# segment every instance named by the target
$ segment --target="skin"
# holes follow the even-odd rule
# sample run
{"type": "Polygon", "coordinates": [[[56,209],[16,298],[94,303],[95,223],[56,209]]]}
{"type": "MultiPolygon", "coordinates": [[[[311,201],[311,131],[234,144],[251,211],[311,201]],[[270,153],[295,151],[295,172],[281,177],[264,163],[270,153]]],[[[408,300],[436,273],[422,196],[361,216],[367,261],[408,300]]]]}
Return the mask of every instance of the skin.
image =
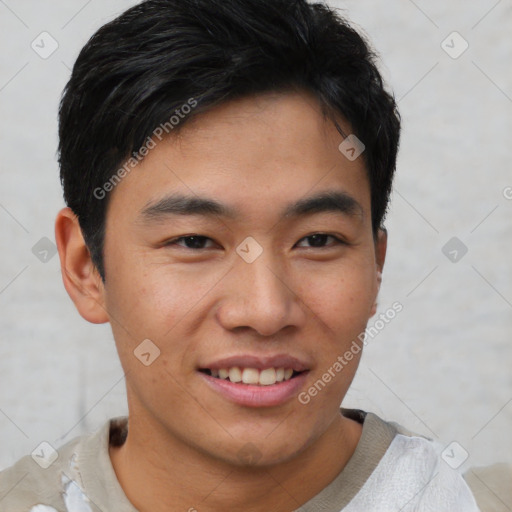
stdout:
{"type": "MultiPolygon", "coordinates": [[[[178,134],[163,140],[111,193],[107,215],[104,254],[106,281],[101,280],[90,259],[75,216],[67,207],[59,212],[56,222],[56,235],[65,286],[82,317],[93,323],[110,322],[126,380],[129,414],[129,434],[123,447],[110,449],[110,458],[120,483],[130,501],[142,512],[196,509],[201,512],[231,510],[290,512],[311,499],[338,475],[352,455],[361,436],[361,425],[340,415],[339,407],[355,375],[361,352],[305,406],[295,397],[275,407],[246,407],[231,402],[207,386],[197,370],[201,365],[235,354],[290,354],[308,362],[309,372],[301,392],[310,388],[350,346],[374,314],[386,248],[385,232],[372,233],[370,189],[362,157],[350,162],[337,148],[343,139],[331,122],[323,116],[317,100],[305,93],[267,94],[229,102],[190,120],[178,134]],[[140,214],[145,207],[169,193],[174,192],[211,197],[238,210],[240,219],[165,216],[147,223],[140,214]],[[279,212],[290,203],[319,191],[341,190],[359,203],[362,211],[354,215],[326,212],[282,220],[279,212]],[[160,356],[146,367],[132,353],[144,339],[150,339],[160,350],[160,356]],[[250,265],[235,250],[250,235],[264,250],[250,265]],[[239,452],[248,442],[255,446],[260,458],[252,465],[242,461],[239,452]],[[198,249],[184,240],[165,246],[164,242],[192,234],[208,237],[198,249]],[[327,236],[316,247],[309,237],[317,233],[331,234],[347,243],[341,244],[327,236]]],[[[339,121],[346,134],[351,133],[349,124],[339,121]]]]}

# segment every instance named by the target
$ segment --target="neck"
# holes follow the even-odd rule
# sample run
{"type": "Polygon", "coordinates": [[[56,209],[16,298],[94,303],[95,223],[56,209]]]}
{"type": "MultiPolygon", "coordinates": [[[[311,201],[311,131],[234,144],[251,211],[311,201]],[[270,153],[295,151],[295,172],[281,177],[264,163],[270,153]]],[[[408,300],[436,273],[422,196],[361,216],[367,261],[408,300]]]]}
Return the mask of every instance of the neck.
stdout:
{"type": "Polygon", "coordinates": [[[211,512],[242,509],[248,512],[267,510],[286,512],[297,509],[325,488],[343,469],[354,452],[361,435],[362,425],[339,414],[323,435],[307,448],[288,460],[277,465],[262,467],[239,467],[211,457],[170,437],[168,433],[158,431],[136,417],[130,417],[127,439],[121,447],[110,447],[110,457],[117,477],[127,497],[140,512],[160,512],[172,510],[211,512]]]}

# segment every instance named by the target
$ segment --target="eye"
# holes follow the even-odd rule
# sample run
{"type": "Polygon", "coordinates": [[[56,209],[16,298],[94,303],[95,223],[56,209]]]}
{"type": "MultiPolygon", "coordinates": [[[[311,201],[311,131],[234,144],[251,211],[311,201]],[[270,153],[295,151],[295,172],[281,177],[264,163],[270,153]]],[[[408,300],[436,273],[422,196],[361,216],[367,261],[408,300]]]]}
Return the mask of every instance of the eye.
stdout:
{"type": "Polygon", "coordinates": [[[171,240],[164,245],[167,246],[177,245],[184,246],[178,243],[179,242],[184,241],[186,249],[199,250],[204,249],[204,242],[210,240],[211,242],[211,239],[207,237],[199,235],[187,235],[189,236],[184,236],[171,240]]]}
{"type": "MultiPolygon", "coordinates": [[[[208,241],[213,242],[213,240],[205,236],[199,235],[188,235],[186,236],[179,237],[165,243],[165,246],[180,246],[186,249],[197,250],[195,251],[206,249],[205,244],[208,241]]],[[[302,238],[297,245],[306,240],[311,244],[311,248],[320,248],[329,247],[337,245],[346,245],[346,243],[333,235],[318,233],[302,238]],[[334,244],[329,245],[325,245],[326,241],[330,238],[334,240],[334,244]]]]}
{"type": "Polygon", "coordinates": [[[323,245],[327,238],[331,238],[335,241],[334,245],[345,245],[345,242],[336,237],[332,235],[320,233],[316,233],[303,238],[302,240],[307,240],[312,244],[313,248],[330,247],[323,245]]]}

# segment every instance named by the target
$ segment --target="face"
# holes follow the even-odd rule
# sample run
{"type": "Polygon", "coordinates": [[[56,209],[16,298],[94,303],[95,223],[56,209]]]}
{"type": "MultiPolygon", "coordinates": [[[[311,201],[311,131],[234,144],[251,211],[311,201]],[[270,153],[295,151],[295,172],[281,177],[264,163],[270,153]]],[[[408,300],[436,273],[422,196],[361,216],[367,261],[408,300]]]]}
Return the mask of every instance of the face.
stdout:
{"type": "MultiPolygon", "coordinates": [[[[228,103],[195,118],[177,135],[160,142],[112,192],[107,214],[104,254],[106,278],[103,295],[126,378],[130,414],[175,441],[232,464],[240,463],[246,442],[257,447],[261,464],[287,460],[319,438],[339,415],[339,406],[356,372],[360,351],[338,371],[336,364],[365,328],[378,293],[379,252],[371,228],[370,191],[362,157],[350,162],[337,148],[343,139],[312,97],[296,93],[259,96],[228,103]],[[324,383],[311,392],[307,391],[321,378],[324,383]]],[[[351,133],[348,125],[340,122],[346,133],[351,133]]]]}

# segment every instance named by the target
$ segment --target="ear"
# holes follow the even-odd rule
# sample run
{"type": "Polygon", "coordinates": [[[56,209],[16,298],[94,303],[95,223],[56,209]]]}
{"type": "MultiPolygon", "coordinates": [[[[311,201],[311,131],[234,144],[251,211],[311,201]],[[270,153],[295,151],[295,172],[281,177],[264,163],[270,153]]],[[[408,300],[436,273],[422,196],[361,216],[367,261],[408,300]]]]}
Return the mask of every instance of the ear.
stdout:
{"type": "Polygon", "coordinates": [[[382,274],[385,261],[386,254],[387,248],[387,230],[384,228],[380,228],[378,231],[375,243],[375,255],[376,269],[375,269],[377,281],[377,287],[374,304],[373,304],[371,312],[371,316],[375,315],[377,308],[377,300],[382,280],[382,274]]]}
{"type": "Polygon", "coordinates": [[[58,212],[55,224],[55,237],[60,259],[63,282],[68,294],[73,301],[78,311],[83,318],[92,323],[104,323],[109,321],[105,307],[103,282],[92,260],[88,249],[85,243],[77,217],[70,208],[64,208],[58,212]]]}

